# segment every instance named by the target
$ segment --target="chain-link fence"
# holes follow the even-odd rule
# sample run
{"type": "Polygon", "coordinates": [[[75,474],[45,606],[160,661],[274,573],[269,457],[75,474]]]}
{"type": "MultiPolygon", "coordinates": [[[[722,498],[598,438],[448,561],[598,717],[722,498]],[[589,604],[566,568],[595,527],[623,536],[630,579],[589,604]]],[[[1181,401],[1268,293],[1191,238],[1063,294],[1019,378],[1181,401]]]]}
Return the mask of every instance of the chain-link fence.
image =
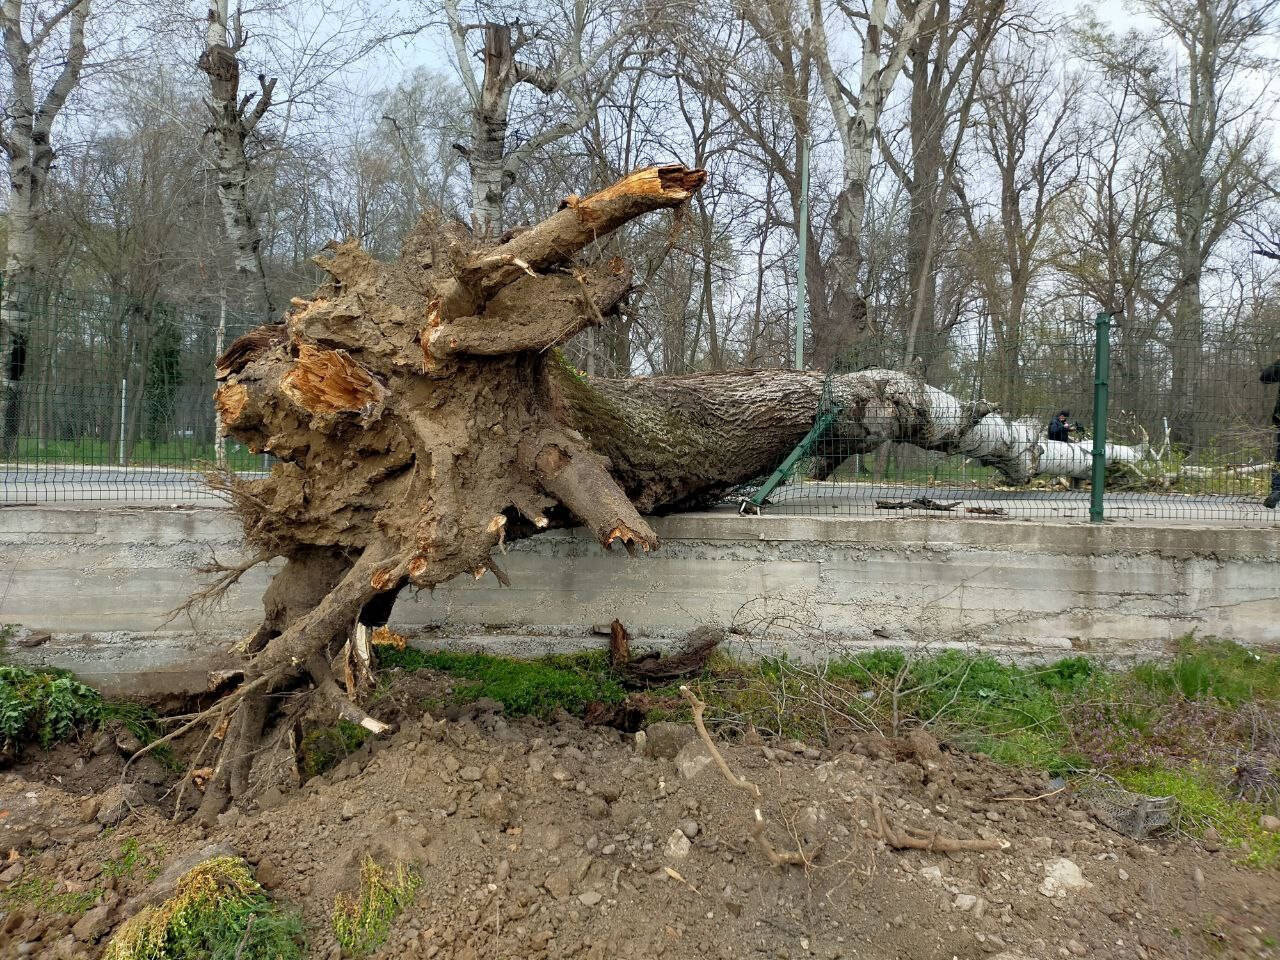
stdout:
{"type": "Polygon", "coordinates": [[[244,471],[264,470],[264,460],[231,440],[218,444],[213,403],[213,362],[223,345],[257,323],[218,306],[183,306],[114,294],[10,286],[3,290],[0,312],[4,338],[0,347],[9,376],[0,397],[0,502],[94,499],[188,499],[210,495],[202,474],[213,463],[244,471]]]}
{"type": "MultiPolygon", "coordinates": [[[[848,515],[934,515],[1126,520],[1199,521],[1257,524],[1275,523],[1273,491],[1280,500],[1278,401],[1280,346],[1267,334],[1208,329],[1182,338],[1104,314],[1059,322],[1040,329],[1007,359],[998,346],[963,341],[916,374],[954,402],[951,406],[921,386],[921,400],[936,432],[932,443],[891,442],[869,447],[863,435],[880,433],[872,421],[861,431],[842,427],[838,396],[829,396],[813,429],[772,476],[738,492],[747,511],[848,515]],[[972,400],[989,399],[998,409],[968,429],[948,430],[947,416],[961,420],[972,400]],[[1105,464],[1095,485],[1095,462],[1105,464]]],[[[893,345],[865,345],[835,373],[904,366],[893,345]]]]}
{"type": "MultiPolygon", "coordinates": [[[[773,476],[738,492],[766,512],[897,515],[925,512],[958,516],[1087,518],[1100,507],[1106,518],[1271,523],[1277,514],[1263,504],[1274,486],[1279,384],[1259,379],[1280,380],[1276,343],[1265,334],[1207,328],[1190,337],[1114,318],[1105,331],[1111,360],[1100,365],[1096,324],[1086,316],[1044,321],[1015,347],[957,334],[929,362],[912,364],[908,378],[935,407],[929,413],[939,434],[911,442],[869,443],[875,411],[863,411],[864,429],[849,429],[837,394],[828,394],[809,434],[773,476]],[[945,422],[981,397],[998,409],[964,430],[945,422]],[[1105,425],[1105,495],[1099,503],[1093,480],[1098,425],[1105,425]],[[1095,422],[1098,380],[1110,387],[1104,417],[1095,422]]],[[[219,443],[213,405],[213,362],[222,348],[257,322],[212,304],[180,306],[105,293],[5,289],[0,314],[9,385],[0,394],[0,502],[100,499],[186,500],[210,495],[202,473],[212,463],[255,474],[270,465],[230,439],[219,443]]],[[[900,344],[864,343],[837,372],[904,367],[900,344]]]]}

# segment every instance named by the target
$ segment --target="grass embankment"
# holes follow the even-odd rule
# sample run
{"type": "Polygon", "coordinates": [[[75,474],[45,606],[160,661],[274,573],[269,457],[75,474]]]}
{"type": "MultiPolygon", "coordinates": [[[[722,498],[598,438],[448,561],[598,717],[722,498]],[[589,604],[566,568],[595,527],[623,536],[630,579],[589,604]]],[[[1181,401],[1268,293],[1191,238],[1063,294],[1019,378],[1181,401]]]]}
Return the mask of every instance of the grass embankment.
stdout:
{"type": "MultiPolygon", "coordinates": [[[[726,733],[751,727],[781,737],[835,743],[846,734],[878,730],[890,735],[923,723],[944,739],[1005,764],[1070,776],[1090,769],[1106,772],[1133,790],[1179,799],[1178,827],[1194,834],[1213,826],[1224,844],[1238,849],[1257,865],[1280,863],[1280,835],[1260,828],[1259,817],[1280,812],[1280,655],[1255,653],[1235,644],[1186,640],[1172,661],[1113,671],[1088,658],[1075,657],[1038,667],[1022,667],[956,651],[918,655],[892,650],[863,653],[816,668],[777,658],[749,665],[718,659],[690,683],[709,704],[708,715],[726,733]],[[1271,775],[1238,796],[1237,765],[1249,763],[1271,775]]],[[[590,703],[621,704],[627,694],[601,652],[526,661],[484,655],[381,649],[382,669],[435,669],[459,678],[453,695],[460,703],[486,697],[502,702],[510,714],[547,714],[558,707],[580,715],[590,703]]],[[[651,720],[688,718],[675,685],[647,690],[641,702],[651,720]]]]}

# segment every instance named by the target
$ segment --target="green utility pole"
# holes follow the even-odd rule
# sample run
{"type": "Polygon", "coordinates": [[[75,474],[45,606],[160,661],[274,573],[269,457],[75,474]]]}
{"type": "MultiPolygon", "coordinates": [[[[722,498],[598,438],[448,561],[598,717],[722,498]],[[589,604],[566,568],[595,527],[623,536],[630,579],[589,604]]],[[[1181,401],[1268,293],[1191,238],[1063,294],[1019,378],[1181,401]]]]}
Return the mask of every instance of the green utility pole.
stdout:
{"type": "Polygon", "coordinates": [[[808,135],[801,137],[800,149],[801,181],[800,215],[798,229],[798,263],[795,344],[795,369],[804,370],[804,342],[807,284],[807,239],[809,172],[809,150],[808,135]]]}
{"type": "Polygon", "coordinates": [[[1110,328],[1113,314],[1105,311],[1097,314],[1095,321],[1096,330],[1092,478],[1090,517],[1091,522],[1100,523],[1104,521],[1104,501],[1106,466],[1106,432],[1109,390],[1110,328]]]}

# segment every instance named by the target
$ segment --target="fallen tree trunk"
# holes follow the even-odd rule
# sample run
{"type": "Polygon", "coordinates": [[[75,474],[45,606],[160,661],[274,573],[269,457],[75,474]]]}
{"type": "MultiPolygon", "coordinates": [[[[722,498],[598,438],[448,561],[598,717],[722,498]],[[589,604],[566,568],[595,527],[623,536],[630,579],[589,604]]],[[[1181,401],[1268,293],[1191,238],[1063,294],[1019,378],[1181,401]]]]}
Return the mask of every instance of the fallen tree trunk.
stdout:
{"type": "MultiPolygon", "coordinates": [[[[216,406],[228,433],[257,453],[269,452],[280,460],[267,478],[244,480],[223,472],[210,479],[231,498],[256,557],[287,559],[266,592],[264,623],[249,641],[245,680],[208,717],[224,742],[200,811],[206,820],[246,788],[249,758],[261,735],[270,695],[307,686],[326,714],[378,729],[336,679],[332,662],[358,622],[369,628],[384,624],[396,592],[407,585],[430,588],[460,574],[508,580],[495,556],[506,542],[554,526],[582,524],[605,546],[647,551],[659,544],[643,513],[687,507],[770,470],[809,431],[824,396],[824,376],[815,372],[743,372],[615,381],[584,378],[565,363],[555,347],[612,314],[631,283],[627,264],[580,256],[594,241],[643,213],[681,206],[705,181],[702,171],[667,165],[640,170],[593,196],[568,198],[560,212],[498,245],[475,248],[463,228],[424,223],[407,240],[398,260],[380,263],[353,242],[333,245],[317,261],[331,277],[311,298],[294,299],[283,323],[261,327],[236,341],[218,361],[216,406]]],[[[987,403],[964,403],[901,372],[872,370],[834,378],[830,391],[841,412],[834,428],[854,452],[896,440],[975,457],[1016,476],[1035,458],[1026,429],[1005,424],[987,403]]]]}

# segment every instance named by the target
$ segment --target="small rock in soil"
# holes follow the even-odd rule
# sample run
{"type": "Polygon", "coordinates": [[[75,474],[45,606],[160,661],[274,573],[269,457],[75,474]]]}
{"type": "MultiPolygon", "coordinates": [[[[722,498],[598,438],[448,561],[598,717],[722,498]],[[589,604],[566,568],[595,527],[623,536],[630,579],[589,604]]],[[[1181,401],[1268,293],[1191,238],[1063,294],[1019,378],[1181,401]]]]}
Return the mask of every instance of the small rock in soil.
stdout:
{"type": "Polygon", "coordinates": [[[95,815],[96,821],[104,827],[114,827],[121,823],[128,815],[133,807],[140,802],[136,787],[132,784],[117,784],[101,795],[99,807],[95,815]]]}
{"type": "Polygon", "coordinates": [[[546,878],[544,885],[548,892],[557,900],[565,900],[571,892],[571,881],[566,871],[555,871],[546,878]]]}
{"type": "Polygon", "coordinates": [[[691,780],[701,773],[714,761],[705,744],[698,740],[685,744],[679,751],[675,758],[675,762],[682,779],[691,780]]]}
{"type": "Polygon", "coordinates": [[[1050,898],[1062,895],[1070,891],[1089,888],[1094,885],[1084,877],[1079,867],[1074,861],[1064,858],[1056,858],[1047,862],[1045,866],[1045,878],[1038,889],[1041,894],[1050,898]]]}
{"type": "Polygon", "coordinates": [[[113,917],[113,907],[104,904],[88,910],[73,926],[72,933],[78,940],[88,942],[95,942],[110,928],[113,917]]]}
{"type": "Polygon", "coordinates": [[[676,829],[671,834],[666,845],[666,855],[672,859],[681,860],[687,857],[690,853],[691,845],[688,837],[681,830],[676,829]]]}

